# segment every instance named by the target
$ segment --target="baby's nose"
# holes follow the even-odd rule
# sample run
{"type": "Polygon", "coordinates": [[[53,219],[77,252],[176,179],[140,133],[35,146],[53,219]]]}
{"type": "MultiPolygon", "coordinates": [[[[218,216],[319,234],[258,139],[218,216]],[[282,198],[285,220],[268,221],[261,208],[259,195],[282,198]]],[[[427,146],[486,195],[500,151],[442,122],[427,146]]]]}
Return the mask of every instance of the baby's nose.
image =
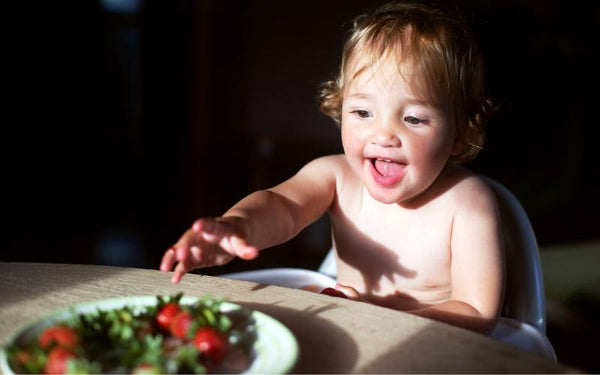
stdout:
{"type": "Polygon", "coordinates": [[[374,133],[371,139],[371,143],[381,147],[400,147],[402,144],[399,134],[396,133],[392,127],[386,126],[380,126],[374,133]]]}

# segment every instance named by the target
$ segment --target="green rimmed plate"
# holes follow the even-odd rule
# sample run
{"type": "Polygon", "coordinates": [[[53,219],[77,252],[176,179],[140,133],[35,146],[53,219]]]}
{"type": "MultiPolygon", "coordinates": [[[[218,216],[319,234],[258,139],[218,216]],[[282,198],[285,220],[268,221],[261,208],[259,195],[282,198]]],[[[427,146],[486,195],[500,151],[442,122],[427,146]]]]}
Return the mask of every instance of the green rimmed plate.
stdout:
{"type": "MultiPolygon", "coordinates": [[[[256,330],[256,339],[253,344],[251,351],[252,362],[250,368],[244,373],[259,373],[263,374],[288,373],[293,369],[298,357],[298,344],[296,338],[285,325],[270,316],[258,311],[247,311],[254,322],[256,330]]],[[[44,329],[52,325],[65,320],[77,314],[94,312],[98,310],[109,310],[129,306],[142,311],[144,307],[156,305],[157,300],[156,296],[135,296],[131,297],[123,297],[87,302],[75,305],[71,307],[59,310],[21,328],[8,341],[7,346],[23,344],[36,339],[44,329]]],[[[0,352],[0,369],[3,374],[14,374],[8,363],[6,352],[3,348],[0,352]]],[[[221,306],[221,312],[243,309],[240,305],[224,302],[221,306]]],[[[181,304],[192,304],[201,298],[185,296],[181,300],[181,304]]]]}

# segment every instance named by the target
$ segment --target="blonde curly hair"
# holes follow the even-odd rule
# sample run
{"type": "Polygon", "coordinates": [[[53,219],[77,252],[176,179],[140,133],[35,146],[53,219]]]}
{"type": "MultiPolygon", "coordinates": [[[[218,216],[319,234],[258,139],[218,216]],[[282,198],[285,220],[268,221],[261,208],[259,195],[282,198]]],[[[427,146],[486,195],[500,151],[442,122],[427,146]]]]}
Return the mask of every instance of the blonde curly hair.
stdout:
{"type": "Polygon", "coordinates": [[[340,125],[343,100],[350,81],[357,77],[362,71],[389,57],[395,58],[400,73],[403,77],[411,77],[410,84],[426,96],[435,106],[446,102],[452,110],[459,151],[450,157],[450,161],[458,163],[473,159],[482,149],[486,124],[493,105],[486,95],[485,69],[482,55],[474,37],[461,18],[420,3],[408,2],[398,2],[384,5],[371,13],[359,16],[355,19],[344,46],[341,65],[336,79],[322,83],[320,91],[320,110],[340,125]]]}

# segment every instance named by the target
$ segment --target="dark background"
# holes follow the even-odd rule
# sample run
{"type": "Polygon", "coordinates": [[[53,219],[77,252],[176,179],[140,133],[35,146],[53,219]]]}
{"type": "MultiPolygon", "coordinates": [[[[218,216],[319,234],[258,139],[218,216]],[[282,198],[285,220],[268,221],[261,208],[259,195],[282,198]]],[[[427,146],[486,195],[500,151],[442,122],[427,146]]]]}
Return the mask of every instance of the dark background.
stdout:
{"type": "MultiPolygon", "coordinates": [[[[342,151],[335,123],[318,112],[316,96],[319,83],[332,77],[338,67],[344,35],[352,18],[384,1],[334,0],[253,1],[179,0],[138,2],[124,1],[9,2],[6,83],[9,104],[3,124],[7,165],[3,172],[6,202],[4,211],[4,247],[0,260],[104,264],[156,268],[163,253],[197,217],[218,215],[249,192],[276,184],[315,157],[342,151]]],[[[442,4],[458,8],[466,15],[481,42],[488,63],[490,94],[502,110],[491,120],[485,150],[467,167],[501,181],[518,197],[529,214],[541,247],[598,240],[597,217],[600,205],[597,192],[599,127],[597,112],[600,61],[598,50],[600,7],[589,2],[499,1],[455,1],[442,4]]],[[[316,268],[330,245],[327,220],[323,218],[290,242],[264,254],[252,263],[235,261],[224,268],[205,270],[214,274],[252,268],[283,266],[316,268]]]]}

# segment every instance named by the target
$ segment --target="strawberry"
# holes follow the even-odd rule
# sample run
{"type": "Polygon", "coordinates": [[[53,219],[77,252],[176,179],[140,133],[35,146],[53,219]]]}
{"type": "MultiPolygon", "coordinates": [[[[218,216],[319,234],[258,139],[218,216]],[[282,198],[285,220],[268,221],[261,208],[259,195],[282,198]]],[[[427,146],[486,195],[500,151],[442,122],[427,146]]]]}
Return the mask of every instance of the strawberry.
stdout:
{"type": "Polygon", "coordinates": [[[49,374],[62,374],[66,373],[67,361],[76,357],[70,350],[63,347],[56,347],[50,351],[48,355],[46,364],[44,368],[44,373],[49,374]]]}
{"type": "Polygon", "coordinates": [[[205,355],[211,364],[219,364],[228,350],[228,342],[224,336],[215,329],[209,327],[199,328],[194,337],[193,343],[197,350],[205,355]]]}
{"type": "Polygon", "coordinates": [[[78,340],[77,333],[73,328],[66,326],[52,326],[45,329],[42,333],[39,338],[39,343],[41,347],[46,348],[50,346],[54,343],[59,346],[66,347],[72,347],[78,344],[78,340]]]}
{"type": "Polygon", "coordinates": [[[343,298],[348,298],[344,293],[333,288],[331,288],[329,287],[324,289],[319,293],[324,294],[331,296],[343,298]]]}
{"type": "Polygon", "coordinates": [[[160,310],[156,316],[156,321],[159,327],[164,328],[162,329],[168,330],[172,322],[174,317],[180,312],[180,308],[178,304],[174,303],[166,303],[160,310]]]}
{"type": "Polygon", "coordinates": [[[192,316],[188,311],[182,310],[174,316],[170,325],[170,330],[171,334],[179,338],[184,339],[188,338],[188,333],[192,324],[194,320],[192,316]]]}

